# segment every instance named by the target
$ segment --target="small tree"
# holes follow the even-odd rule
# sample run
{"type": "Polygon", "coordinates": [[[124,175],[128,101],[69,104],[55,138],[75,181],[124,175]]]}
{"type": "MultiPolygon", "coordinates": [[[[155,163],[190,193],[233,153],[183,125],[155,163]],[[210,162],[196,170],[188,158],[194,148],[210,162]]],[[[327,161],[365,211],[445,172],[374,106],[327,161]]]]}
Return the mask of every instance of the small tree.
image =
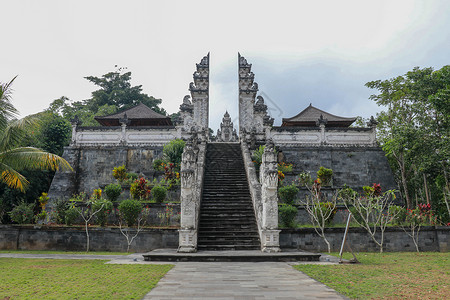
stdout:
{"type": "MultiPolygon", "coordinates": [[[[93,196],[85,202],[83,206],[79,207],[73,206],[77,210],[79,214],[82,218],[85,224],[86,240],[86,252],[89,252],[90,246],[90,239],[89,232],[88,228],[90,224],[89,223],[94,217],[96,215],[101,211],[103,210],[104,204],[101,204],[95,211],[92,207],[92,203],[96,200],[98,200],[98,194],[99,194],[98,190],[95,190],[93,196]]],[[[100,191],[100,196],[101,194],[101,189],[100,191]]],[[[79,199],[78,197],[75,201],[79,199]]]]}
{"type": "Polygon", "coordinates": [[[135,239],[142,230],[147,220],[150,211],[148,207],[142,208],[142,204],[136,200],[129,199],[122,202],[118,209],[119,217],[119,228],[122,235],[126,238],[127,244],[127,252],[129,252],[130,246],[135,239]],[[133,235],[132,230],[133,232],[132,226],[136,223],[136,230],[133,235]],[[121,205],[126,201],[130,202],[125,205],[121,205]],[[126,227],[122,226],[125,225],[126,227]]]}
{"type": "Polygon", "coordinates": [[[312,186],[305,184],[309,191],[310,195],[306,197],[305,207],[309,215],[314,228],[317,234],[323,239],[327,246],[327,249],[330,254],[331,250],[331,246],[325,235],[325,229],[329,222],[329,220],[333,218],[336,212],[337,199],[337,195],[333,195],[331,199],[325,203],[321,201],[321,184],[320,180],[315,180],[312,186]]]}
{"type": "Polygon", "coordinates": [[[408,209],[405,210],[406,214],[405,220],[401,226],[402,230],[412,239],[415,246],[417,252],[419,252],[419,235],[422,225],[432,224],[436,221],[431,211],[431,204],[419,204],[419,207],[415,208],[414,210],[408,209]]]}
{"type": "Polygon", "coordinates": [[[370,234],[371,239],[380,247],[380,253],[383,253],[384,233],[387,225],[393,221],[398,211],[393,209],[392,199],[395,199],[395,190],[390,190],[378,196],[374,193],[367,193],[364,195],[360,195],[357,193],[340,193],[340,196],[344,196],[343,200],[346,207],[349,211],[353,206],[353,210],[358,216],[353,219],[370,234]],[[376,238],[376,234],[379,229],[380,236],[379,240],[376,238]]]}

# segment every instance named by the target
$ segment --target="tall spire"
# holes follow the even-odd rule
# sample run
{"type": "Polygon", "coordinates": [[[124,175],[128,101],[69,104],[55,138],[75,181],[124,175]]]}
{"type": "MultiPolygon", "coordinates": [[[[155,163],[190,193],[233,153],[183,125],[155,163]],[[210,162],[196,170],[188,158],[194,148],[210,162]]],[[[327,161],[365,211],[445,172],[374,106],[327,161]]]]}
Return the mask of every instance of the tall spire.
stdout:
{"type": "Polygon", "coordinates": [[[200,63],[196,63],[196,70],[193,74],[194,81],[190,83],[189,90],[191,94],[193,107],[193,115],[194,123],[198,130],[207,130],[209,126],[209,71],[210,53],[209,53],[201,59],[200,63]]]}

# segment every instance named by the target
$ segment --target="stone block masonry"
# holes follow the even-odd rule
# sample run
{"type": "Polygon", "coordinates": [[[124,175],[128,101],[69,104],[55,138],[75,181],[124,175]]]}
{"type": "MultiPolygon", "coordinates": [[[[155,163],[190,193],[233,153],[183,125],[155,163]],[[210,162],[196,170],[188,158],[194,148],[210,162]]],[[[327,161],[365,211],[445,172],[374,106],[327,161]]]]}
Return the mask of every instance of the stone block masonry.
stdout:
{"type": "MultiPolygon", "coordinates": [[[[317,234],[313,228],[302,228],[300,229],[282,229],[280,236],[280,244],[283,249],[300,249],[305,251],[320,252],[327,252],[327,246],[323,240],[317,234]]],[[[450,251],[450,227],[433,227],[424,227],[420,230],[419,247],[419,251],[435,251],[446,252],[450,251]]],[[[385,235],[385,241],[383,250],[387,252],[416,251],[413,241],[401,228],[395,227],[386,228],[385,235]]],[[[372,240],[368,233],[362,228],[350,228],[347,241],[354,252],[378,252],[379,248],[372,240]]],[[[339,252],[344,234],[345,228],[329,228],[324,232],[331,245],[331,251],[339,252]]]]}
{"type": "MultiPolygon", "coordinates": [[[[44,226],[40,227],[11,225],[0,225],[0,250],[47,250],[70,251],[84,251],[86,246],[86,236],[83,227],[58,227],[44,226]]],[[[300,228],[298,229],[282,229],[280,233],[280,246],[282,250],[297,249],[314,252],[323,252],[327,251],[326,245],[323,241],[315,232],[313,228],[300,228]]],[[[147,252],[154,249],[169,248],[176,249],[178,245],[178,229],[144,229],[138,236],[131,246],[131,252],[147,252]]],[[[90,228],[91,251],[126,251],[126,240],[117,228],[90,228]]],[[[419,245],[420,251],[435,251],[446,252],[450,251],[450,227],[423,227],[420,232],[419,245]]],[[[407,251],[415,252],[415,247],[411,239],[402,229],[395,227],[386,229],[384,251],[388,252],[407,251]]],[[[349,233],[348,240],[354,252],[376,252],[380,250],[363,228],[351,228],[349,233]]],[[[331,243],[332,251],[339,252],[345,228],[328,228],[326,232],[327,238],[331,243]]]]}
{"type": "Polygon", "coordinates": [[[394,179],[389,165],[384,153],[380,147],[309,147],[280,145],[277,149],[283,153],[285,162],[294,164],[294,168],[292,174],[286,174],[286,184],[295,180],[298,174],[305,171],[310,173],[314,180],[317,176],[317,172],[321,166],[333,169],[333,186],[339,188],[346,184],[355,189],[375,183],[380,183],[383,191],[391,189],[398,189],[394,179]]]}
{"type": "MultiPolygon", "coordinates": [[[[0,225],[0,250],[45,250],[68,251],[86,251],[86,235],[84,227],[50,227],[44,226],[40,228],[31,226],[0,225]]],[[[154,249],[163,248],[178,248],[178,233],[177,229],[143,229],[129,248],[134,252],[147,252],[154,249]]],[[[127,241],[118,228],[90,228],[89,232],[90,236],[90,251],[126,251],[127,247],[127,241]]]]}
{"type": "Polygon", "coordinates": [[[162,156],[163,146],[110,146],[88,147],[84,146],[82,147],[66,147],[63,156],[70,164],[73,168],[75,172],[63,171],[58,171],[55,176],[49,191],[49,196],[51,199],[62,198],[68,198],[75,194],[83,192],[89,195],[96,189],[116,182],[112,174],[113,168],[118,166],[125,165],[128,172],[141,174],[150,179],[154,173],[152,165],[154,159],[162,156]]]}

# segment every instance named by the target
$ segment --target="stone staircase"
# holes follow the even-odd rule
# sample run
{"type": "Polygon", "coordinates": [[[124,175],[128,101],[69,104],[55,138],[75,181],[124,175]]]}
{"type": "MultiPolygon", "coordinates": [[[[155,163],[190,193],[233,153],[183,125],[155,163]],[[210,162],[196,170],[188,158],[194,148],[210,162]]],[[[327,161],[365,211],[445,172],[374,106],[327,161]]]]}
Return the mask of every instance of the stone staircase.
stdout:
{"type": "Polygon", "coordinates": [[[207,146],[203,191],[203,195],[201,204],[198,237],[198,250],[260,250],[260,242],[251,198],[240,146],[238,143],[209,143],[207,146]]]}

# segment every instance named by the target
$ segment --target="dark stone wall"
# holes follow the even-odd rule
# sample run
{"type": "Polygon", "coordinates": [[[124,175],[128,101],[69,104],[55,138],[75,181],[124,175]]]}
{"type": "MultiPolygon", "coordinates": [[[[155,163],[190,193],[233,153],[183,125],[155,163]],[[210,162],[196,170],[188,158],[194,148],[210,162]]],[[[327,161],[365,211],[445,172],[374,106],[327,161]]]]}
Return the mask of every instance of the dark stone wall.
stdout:
{"type": "Polygon", "coordinates": [[[313,178],[316,178],[318,169],[322,166],[333,169],[333,187],[341,187],[345,184],[355,189],[359,188],[365,185],[371,185],[374,183],[380,183],[384,191],[398,188],[396,184],[386,157],[381,148],[377,147],[312,147],[290,146],[278,146],[277,149],[283,153],[285,162],[289,163],[293,163],[294,167],[292,174],[286,174],[286,184],[296,179],[298,174],[305,171],[310,173],[313,178]]]}
{"type": "MultiPolygon", "coordinates": [[[[70,251],[86,251],[86,235],[84,227],[44,227],[40,228],[29,226],[22,226],[0,225],[0,250],[47,250],[70,251]]],[[[130,251],[137,252],[146,252],[154,249],[163,248],[178,248],[178,230],[174,229],[143,229],[130,246],[130,251]]],[[[126,251],[127,247],[127,241],[118,228],[92,228],[89,230],[90,238],[90,251],[126,251]]]]}
{"type": "MultiPolygon", "coordinates": [[[[315,252],[327,252],[327,247],[323,239],[319,237],[313,228],[303,228],[299,229],[283,229],[280,234],[280,245],[282,249],[297,249],[315,252]]],[[[438,251],[445,252],[450,251],[450,227],[424,227],[420,230],[419,241],[419,251],[438,251]]],[[[386,229],[384,243],[384,251],[390,252],[411,251],[416,251],[413,241],[401,228],[391,227],[386,229]]],[[[364,229],[360,228],[350,228],[347,240],[351,248],[355,252],[378,252],[379,248],[364,229]]],[[[332,251],[339,252],[344,235],[345,228],[329,228],[325,230],[325,235],[330,243],[332,251]]],[[[377,234],[377,240],[381,240],[377,234]]],[[[345,247],[344,251],[349,251],[345,247]]]]}
{"type": "Polygon", "coordinates": [[[130,147],[126,146],[120,147],[115,146],[113,147],[65,147],[63,156],[70,164],[73,168],[75,172],[63,171],[58,171],[55,176],[49,191],[49,196],[51,199],[62,198],[68,198],[77,193],[84,192],[91,194],[93,190],[107,185],[116,182],[112,175],[113,168],[118,166],[125,165],[128,172],[132,172],[145,175],[148,178],[152,178],[155,173],[152,167],[153,160],[162,156],[162,146],[146,147],[130,147]]]}
{"type": "MultiPolygon", "coordinates": [[[[0,250],[48,250],[71,251],[84,251],[86,246],[86,238],[84,227],[53,227],[43,226],[39,228],[31,226],[0,225],[0,250]]],[[[283,229],[280,234],[280,245],[283,250],[296,249],[314,252],[323,252],[327,251],[326,245],[312,228],[302,228],[300,229],[283,229]]],[[[165,248],[178,248],[178,229],[144,229],[138,236],[129,249],[135,252],[146,252],[154,249],[165,248]]],[[[125,237],[121,234],[118,228],[90,228],[90,235],[91,251],[126,251],[127,246],[125,237]]],[[[450,227],[423,227],[420,232],[419,245],[420,251],[438,251],[445,252],[450,251],[450,227]]],[[[416,251],[412,240],[402,229],[393,227],[387,229],[385,233],[385,244],[384,251],[416,251]]],[[[380,250],[363,228],[350,228],[348,238],[349,244],[354,252],[376,252],[380,250]]],[[[339,251],[344,234],[345,228],[327,228],[326,235],[332,246],[332,251],[339,251]]]]}

